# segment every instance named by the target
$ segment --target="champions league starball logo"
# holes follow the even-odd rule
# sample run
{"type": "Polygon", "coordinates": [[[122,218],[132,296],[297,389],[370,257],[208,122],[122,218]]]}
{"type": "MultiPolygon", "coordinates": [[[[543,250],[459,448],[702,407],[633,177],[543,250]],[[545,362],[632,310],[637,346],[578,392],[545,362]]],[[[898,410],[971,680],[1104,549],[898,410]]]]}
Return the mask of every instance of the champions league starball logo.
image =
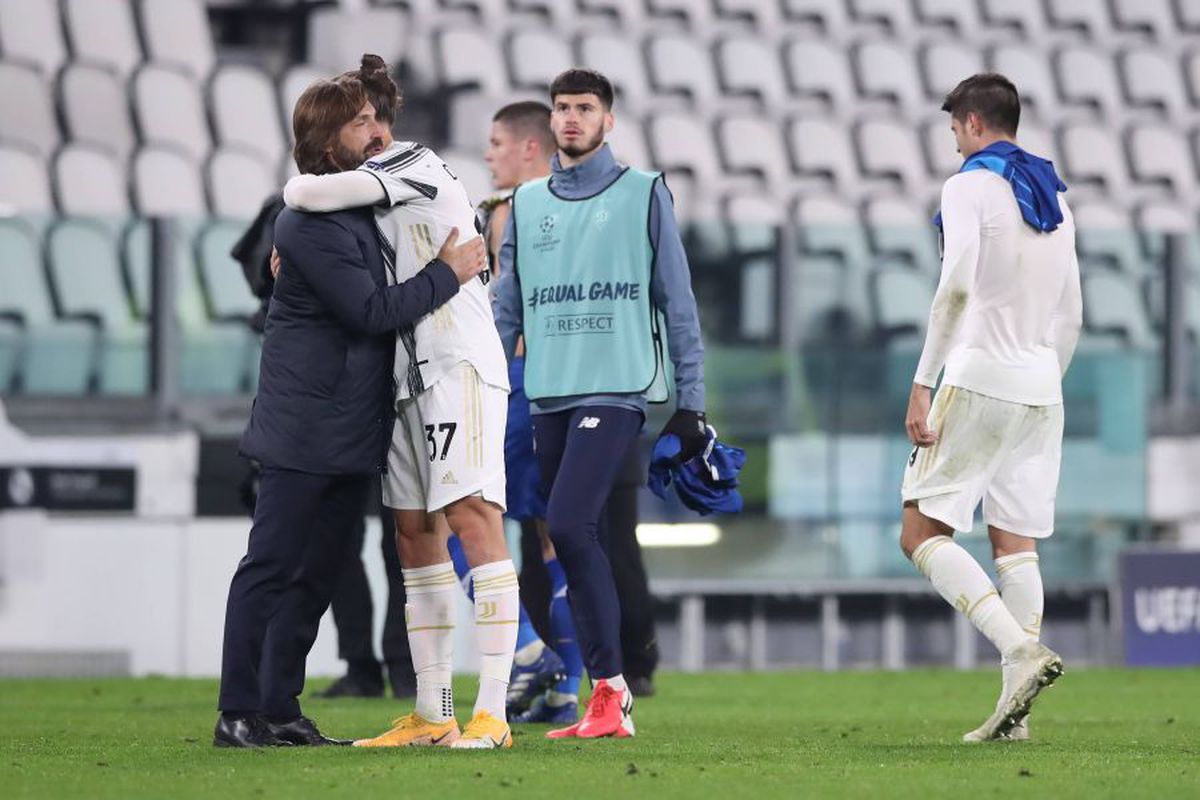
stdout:
{"type": "Polygon", "coordinates": [[[554,215],[545,215],[542,220],[539,227],[544,238],[550,236],[553,232],[558,218],[554,215]]]}

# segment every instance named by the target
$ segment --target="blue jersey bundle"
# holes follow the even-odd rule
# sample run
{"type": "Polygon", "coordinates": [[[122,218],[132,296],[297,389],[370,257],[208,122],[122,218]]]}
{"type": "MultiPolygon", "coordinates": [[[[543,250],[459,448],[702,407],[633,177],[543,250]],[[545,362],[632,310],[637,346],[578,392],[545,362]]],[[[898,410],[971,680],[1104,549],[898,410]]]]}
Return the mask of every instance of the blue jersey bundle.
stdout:
{"type": "Polygon", "coordinates": [[[648,487],[661,499],[667,499],[667,488],[673,484],[676,494],[684,505],[703,516],[716,512],[735,513],[742,511],[743,500],[737,489],[739,473],[745,462],[745,451],[739,448],[728,446],[718,441],[715,429],[707,425],[708,444],[701,453],[686,461],[680,461],[682,446],[678,436],[670,433],[660,437],[653,448],[649,472],[648,487]]]}

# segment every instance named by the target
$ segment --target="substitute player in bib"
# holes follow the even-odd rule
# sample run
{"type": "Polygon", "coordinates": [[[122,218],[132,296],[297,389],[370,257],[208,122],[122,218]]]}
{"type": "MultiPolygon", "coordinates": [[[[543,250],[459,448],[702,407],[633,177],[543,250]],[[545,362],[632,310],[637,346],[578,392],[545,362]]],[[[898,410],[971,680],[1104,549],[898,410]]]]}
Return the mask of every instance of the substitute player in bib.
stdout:
{"type": "MultiPolygon", "coordinates": [[[[485,279],[464,285],[454,300],[399,334],[396,352],[397,415],[383,493],[384,504],[396,510],[397,538],[407,598],[406,617],[417,686],[416,709],[380,736],[354,743],[359,746],[447,745],[459,748],[511,747],[512,739],[504,708],[518,625],[518,581],[505,544],[502,520],[505,498],[503,451],[508,386],[506,362],[496,330],[485,279]],[[454,715],[451,681],[454,611],[459,584],[446,547],[450,528],[459,534],[471,571],[477,640],[481,656],[479,692],[471,721],[461,733],[454,715]],[[437,523],[437,513],[444,512],[446,521],[437,523]]],[[[394,280],[403,281],[426,259],[430,246],[452,230],[475,231],[474,209],[453,170],[430,149],[414,142],[390,142],[386,149],[353,171],[330,176],[300,176],[289,181],[284,196],[289,205],[315,211],[375,204],[380,243],[394,280]]],[[[391,84],[385,69],[376,79],[391,84]]]]}
{"type": "Polygon", "coordinates": [[[965,742],[1027,737],[1025,720],[1035,696],[1062,673],[1061,658],[1038,641],[1043,600],[1035,541],[1052,535],[1063,431],[1062,379],[1078,341],[1082,309],[1073,217],[1062,193],[1066,190],[1051,163],[1023,151],[1015,142],[1021,109],[1016,88],[1004,76],[980,73],[961,82],[944,100],[964,166],[944,184],[938,221],[944,236],[942,271],[907,411],[906,428],[915,447],[904,474],[901,548],[938,591],[999,649],[1002,657],[1003,689],[995,711],[980,727],[964,736],[965,742]],[[975,507],[982,501],[1000,583],[1001,595],[978,563],[951,538],[954,532],[972,529],[975,507]],[[929,395],[944,367],[946,372],[931,408],[929,395]]]}
{"type": "Polygon", "coordinates": [[[552,126],[558,149],[549,178],[524,183],[516,190],[500,253],[501,275],[497,292],[497,323],[509,358],[523,333],[526,349],[525,389],[532,402],[537,457],[548,499],[547,519],[551,538],[568,580],[568,594],[594,688],[586,713],[580,723],[548,733],[551,738],[633,736],[632,697],[624,677],[620,638],[620,609],[611,566],[597,535],[598,521],[622,462],[643,425],[646,402],[667,400],[663,335],[675,367],[676,411],[665,430],[680,436],[686,458],[700,452],[706,442],[704,418],[703,347],[687,261],[662,175],[618,165],[603,138],[614,124],[612,83],[595,71],[572,69],[557,76],[551,87],[552,126]]]}

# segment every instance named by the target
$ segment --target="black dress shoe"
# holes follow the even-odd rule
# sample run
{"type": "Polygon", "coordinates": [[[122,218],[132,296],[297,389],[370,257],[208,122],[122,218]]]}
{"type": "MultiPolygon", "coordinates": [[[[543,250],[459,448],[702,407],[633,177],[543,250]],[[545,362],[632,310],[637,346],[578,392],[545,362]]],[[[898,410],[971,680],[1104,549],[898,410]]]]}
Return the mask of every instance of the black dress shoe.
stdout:
{"type": "Polygon", "coordinates": [[[221,714],[214,731],[213,743],[214,747],[255,748],[277,746],[288,746],[292,743],[278,738],[269,731],[262,720],[256,715],[228,715],[221,714]]]}
{"type": "Polygon", "coordinates": [[[304,716],[300,716],[293,720],[285,723],[274,723],[268,720],[264,722],[266,730],[274,737],[295,746],[324,746],[328,745],[343,746],[352,744],[352,740],[340,740],[324,736],[319,730],[313,721],[304,716]]]}
{"type": "Polygon", "coordinates": [[[643,698],[652,696],[657,693],[651,676],[626,676],[627,685],[634,697],[643,698]]]}
{"type": "Polygon", "coordinates": [[[381,678],[374,681],[365,680],[352,674],[347,674],[336,680],[324,690],[314,693],[314,697],[326,699],[347,698],[374,698],[383,696],[383,686],[381,678]]]}

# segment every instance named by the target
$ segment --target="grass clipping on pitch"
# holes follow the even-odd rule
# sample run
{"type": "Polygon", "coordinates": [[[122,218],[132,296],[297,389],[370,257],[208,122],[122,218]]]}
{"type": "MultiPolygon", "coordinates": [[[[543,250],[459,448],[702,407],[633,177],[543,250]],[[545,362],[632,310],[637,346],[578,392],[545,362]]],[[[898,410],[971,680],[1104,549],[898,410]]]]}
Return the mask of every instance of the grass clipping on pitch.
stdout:
{"type": "MultiPolygon", "coordinates": [[[[637,738],[627,740],[547,741],[544,726],[518,726],[513,750],[501,752],[329,748],[257,751],[216,750],[211,746],[216,682],[172,679],[0,681],[0,796],[6,798],[302,798],[541,797],[573,800],[582,798],[867,797],[1084,797],[1200,797],[1200,671],[1069,670],[1035,706],[1032,743],[963,745],[958,737],[987,717],[1000,682],[996,672],[812,673],[662,675],[658,696],[636,702],[637,738]]],[[[393,700],[304,700],[305,711],[332,737],[364,737],[379,733],[410,707],[393,700]]],[[[460,724],[469,719],[474,680],[456,680],[460,724]]]]}

